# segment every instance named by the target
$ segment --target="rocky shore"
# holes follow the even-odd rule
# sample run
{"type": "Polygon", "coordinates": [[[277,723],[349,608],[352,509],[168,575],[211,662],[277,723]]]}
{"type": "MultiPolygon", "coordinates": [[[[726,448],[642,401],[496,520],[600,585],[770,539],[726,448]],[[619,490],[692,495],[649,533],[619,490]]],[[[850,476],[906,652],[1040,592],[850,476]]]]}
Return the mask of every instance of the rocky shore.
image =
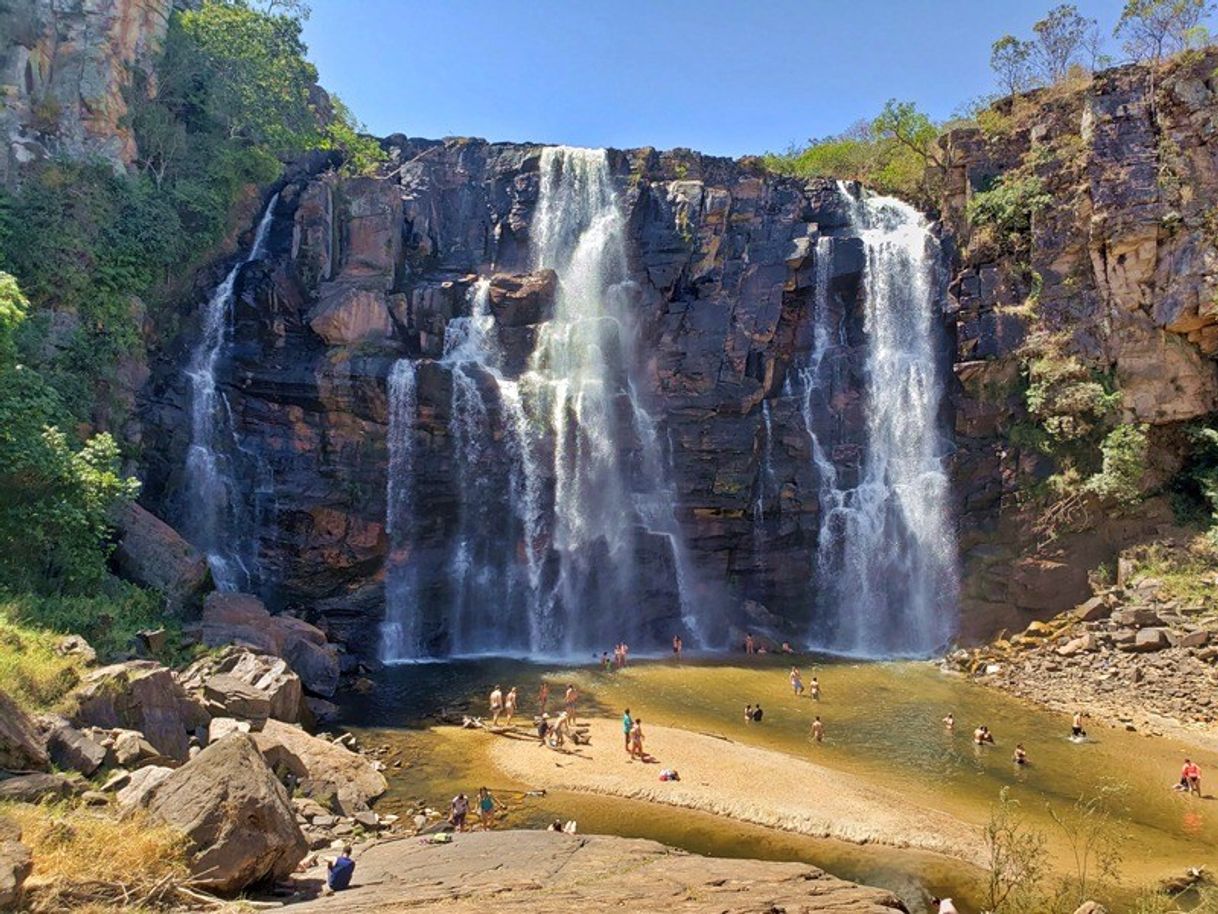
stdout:
{"type": "MultiPolygon", "coordinates": [[[[978,648],[953,652],[944,665],[1024,698],[1066,713],[1082,710],[1101,721],[1154,735],[1185,728],[1191,737],[1218,734],[1218,615],[1205,596],[1193,599],[1177,596],[1179,588],[1147,571],[1141,573],[1131,561],[1122,558],[1115,586],[1100,588],[1092,598],[1047,621],[1034,621],[1018,634],[1004,635],[978,648]]],[[[1194,582],[1204,589],[1206,581],[1194,582]]]]}

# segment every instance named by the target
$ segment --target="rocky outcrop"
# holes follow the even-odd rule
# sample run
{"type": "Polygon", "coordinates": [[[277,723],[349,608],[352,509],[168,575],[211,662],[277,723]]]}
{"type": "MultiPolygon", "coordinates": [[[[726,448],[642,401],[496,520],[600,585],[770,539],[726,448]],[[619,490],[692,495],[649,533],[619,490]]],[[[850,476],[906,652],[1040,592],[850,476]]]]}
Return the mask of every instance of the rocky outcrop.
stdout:
{"type": "Polygon", "coordinates": [[[152,661],[131,661],[101,668],[90,673],[72,697],[75,706],[71,718],[73,723],[110,729],[119,728],[137,731],[161,754],[178,762],[185,762],[189,756],[190,737],[207,725],[208,715],[202,706],[188,695],[168,668],[152,661]]]}
{"type": "MultiPolygon", "coordinates": [[[[181,674],[180,679],[184,687],[196,693],[214,686],[215,677],[220,676],[236,681],[255,690],[266,703],[266,713],[261,716],[291,723],[301,722],[305,710],[301,681],[285,660],[270,655],[258,654],[244,648],[234,647],[224,651],[217,656],[209,656],[198,661],[181,674]]],[[[221,700],[219,711],[232,711],[227,702],[221,700]]]]}
{"type": "Polygon", "coordinates": [[[252,885],[280,879],[290,874],[307,853],[307,846],[296,820],[287,792],[275,778],[249,735],[236,733],[207,748],[187,764],[165,777],[144,802],[152,819],[181,831],[191,843],[190,867],[197,884],[212,891],[232,894],[252,885]]]}
{"type": "Polygon", "coordinates": [[[118,539],[113,556],[117,572],[128,580],[164,594],[169,611],[178,612],[198,605],[212,581],[205,557],[171,527],[136,503],[123,501],[112,508],[111,519],[117,529],[118,539]]]}
{"type": "MultiPolygon", "coordinates": [[[[1218,262],[1213,255],[1213,200],[1218,187],[1212,120],[1217,100],[1208,80],[1218,58],[1212,51],[1174,59],[1152,80],[1146,67],[1126,66],[998,104],[981,127],[952,131],[942,141],[949,168],[943,202],[944,227],[959,253],[950,306],[956,334],[955,464],[965,579],[964,619],[978,633],[1026,624],[1028,614],[1044,617],[1088,598],[1087,572],[1112,561],[1123,546],[1159,536],[1173,521],[1161,502],[1125,514],[1073,490],[1046,506],[1037,488],[1060,467],[1026,407],[1027,366],[1037,358],[1061,365],[1072,359],[1082,377],[1113,393],[1118,404],[1107,423],[1147,423],[1150,450],[1144,487],[1151,491],[1182,466],[1188,445],[1175,426],[1212,415],[1218,406],[1218,309],[1218,262]],[[1015,241],[967,217],[967,204],[997,180],[1041,190],[1049,202],[1031,214],[1030,228],[1015,241]]],[[[1099,470],[1098,444],[1066,435],[1083,474],[1099,470]]]]}
{"type": "Polygon", "coordinates": [[[284,659],[308,691],[322,697],[332,697],[337,689],[340,671],[336,648],[328,643],[325,633],[308,623],[288,615],[272,615],[258,598],[247,594],[213,593],[205,600],[203,618],[203,641],[209,646],[247,645],[255,649],[284,659]]]}
{"type": "Polygon", "coordinates": [[[133,162],[136,143],[126,117],[128,110],[125,94],[132,85],[132,69],[149,69],[165,37],[175,0],[98,0],[86,3],[61,3],[50,0],[14,0],[0,7],[0,136],[5,146],[0,158],[0,185],[8,182],[17,167],[37,159],[59,155],[76,159],[99,158],[121,168],[133,162]]]}
{"type": "Polygon", "coordinates": [[[21,900],[23,884],[33,871],[33,858],[28,848],[21,843],[22,834],[20,828],[10,820],[0,818],[0,911],[16,910],[21,900]]]}
{"type": "Polygon", "coordinates": [[[45,799],[62,800],[72,796],[78,791],[77,783],[63,775],[46,773],[32,773],[17,776],[0,778],[0,802],[38,803],[45,799]]]}
{"type": "Polygon", "coordinates": [[[412,910],[467,914],[488,910],[537,914],[564,914],[572,909],[597,914],[629,909],[654,910],[662,898],[664,909],[685,914],[730,911],[798,911],[807,914],[889,914],[908,910],[892,893],[845,882],[806,864],[703,857],[678,851],[651,841],[603,836],[574,836],[544,831],[507,831],[464,834],[448,846],[430,847],[402,841],[374,845],[358,855],[353,889],[301,905],[301,912],[344,912],[348,914],[387,912],[408,904],[412,910]],[[511,867],[500,865],[510,858],[511,867]]]}
{"type": "Polygon", "coordinates": [[[0,768],[15,771],[46,768],[48,762],[46,751],[33,720],[6,694],[0,691],[0,768]]]}
{"type": "Polygon", "coordinates": [[[78,730],[61,718],[54,718],[47,721],[47,750],[52,761],[58,769],[75,771],[89,778],[100,769],[107,757],[107,748],[89,735],[78,730]]]}
{"type": "Polygon", "coordinates": [[[254,741],[272,768],[283,776],[290,777],[301,795],[312,798],[332,807],[332,811],[346,815],[353,815],[367,809],[370,802],[385,793],[388,788],[386,779],[369,760],[343,746],[311,735],[299,728],[272,720],[259,732],[253,735],[254,741]]]}

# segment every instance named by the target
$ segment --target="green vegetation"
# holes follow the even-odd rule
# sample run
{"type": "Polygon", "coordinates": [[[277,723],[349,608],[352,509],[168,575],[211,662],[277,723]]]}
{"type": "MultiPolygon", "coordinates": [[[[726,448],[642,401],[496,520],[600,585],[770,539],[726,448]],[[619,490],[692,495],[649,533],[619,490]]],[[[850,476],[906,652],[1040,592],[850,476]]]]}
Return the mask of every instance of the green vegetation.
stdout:
{"type": "MultiPolygon", "coordinates": [[[[1052,197],[1045,191],[1043,183],[1037,176],[1009,173],[997,177],[985,188],[974,193],[968,201],[966,214],[971,224],[993,242],[1000,253],[1025,254],[1030,249],[1032,221],[1035,214],[1052,203],[1052,197]]],[[[975,240],[973,244],[983,244],[981,240],[975,240]]]]}
{"type": "Polygon", "coordinates": [[[945,163],[938,141],[941,129],[911,103],[892,99],[872,121],[865,122],[838,136],[810,140],[806,146],[789,150],[784,154],[768,154],[763,161],[773,172],[801,177],[818,177],[860,181],[875,189],[911,200],[930,210],[936,206],[945,163]]]}
{"type": "Polygon", "coordinates": [[[12,697],[22,706],[30,709],[45,710],[53,708],[79,680],[81,661],[79,657],[62,655],[56,648],[61,639],[58,635],[44,630],[20,626],[9,620],[9,604],[0,603],[0,691],[12,697]]]}
{"type": "MultiPolygon", "coordinates": [[[[321,93],[301,39],[300,3],[205,0],[197,8],[174,12],[154,75],[135,71],[128,98],[129,120],[140,150],[133,174],[118,174],[105,162],[53,160],[28,167],[18,186],[0,190],[0,539],[0,606],[7,621],[84,634],[103,654],[124,650],[134,632],[157,621],[160,598],[113,579],[106,568],[110,550],[108,512],[116,500],[134,497],[138,484],[120,473],[120,446],[107,430],[121,428],[132,394],[121,379],[144,360],[147,341],[173,338],[183,282],[249,214],[248,202],[258,188],[278,179],[285,161],[311,150],[331,150],[349,173],[370,171],[385,159],[378,143],[362,135],[344,104],[321,93]]],[[[59,112],[42,112],[51,131],[59,112]]]]}
{"type": "Polygon", "coordinates": [[[1120,505],[1135,505],[1141,500],[1143,492],[1141,482],[1146,472],[1148,446],[1146,425],[1122,424],[1113,429],[1105,438],[1100,447],[1102,455],[1102,469],[1087,480],[1085,487],[1089,492],[1120,505]]]}
{"type": "Polygon", "coordinates": [[[1209,33],[1202,23],[1206,16],[1213,12],[1213,5],[1207,0],[1127,0],[1114,32],[1116,36],[1124,39],[1124,50],[1134,61],[1147,61],[1158,64],[1165,56],[1209,43],[1209,33]]]}

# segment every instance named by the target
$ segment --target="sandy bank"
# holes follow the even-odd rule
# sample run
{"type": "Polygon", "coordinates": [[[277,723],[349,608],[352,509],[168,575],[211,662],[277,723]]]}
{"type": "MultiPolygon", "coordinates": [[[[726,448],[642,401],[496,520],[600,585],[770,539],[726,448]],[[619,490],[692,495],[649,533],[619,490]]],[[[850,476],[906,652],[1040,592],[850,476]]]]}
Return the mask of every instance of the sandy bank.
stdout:
{"type": "Polygon", "coordinates": [[[495,737],[481,731],[467,731],[470,739],[494,739],[489,755],[493,764],[507,776],[536,787],[602,794],[699,810],[755,824],[813,836],[921,849],[980,864],[979,830],[948,814],[913,804],[899,793],[861,778],[773,750],[758,748],[710,735],[662,727],[645,726],[647,751],[658,760],[652,765],[626,759],[620,726],[617,720],[592,719],[592,744],[559,752],[539,747],[536,740],[495,737]],[[674,768],[682,775],[679,782],[659,782],[662,768],[674,768]]]}

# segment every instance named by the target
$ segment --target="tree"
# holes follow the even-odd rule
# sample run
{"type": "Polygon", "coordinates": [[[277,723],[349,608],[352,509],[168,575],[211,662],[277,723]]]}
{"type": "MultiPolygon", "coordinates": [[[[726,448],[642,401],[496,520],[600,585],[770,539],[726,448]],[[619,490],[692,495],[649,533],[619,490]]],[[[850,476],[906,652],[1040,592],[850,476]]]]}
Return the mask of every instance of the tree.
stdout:
{"type": "Polygon", "coordinates": [[[1034,47],[1032,42],[1020,40],[1008,34],[995,41],[992,46],[990,64],[1007,95],[1016,95],[1030,88],[1032,73],[1032,59],[1034,47]]]}
{"type": "Polygon", "coordinates": [[[1062,4],[1049,11],[1045,18],[1035,23],[1032,27],[1036,37],[1033,44],[1034,58],[1041,74],[1048,83],[1056,83],[1067,76],[1072,66],[1080,63],[1090,36],[1096,28],[1095,21],[1081,16],[1073,4],[1062,4]]]}
{"type": "Polygon", "coordinates": [[[1031,829],[1019,813],[1018,802],[1009,798],[1009,788],[1004,787],[1000,793],[998,802],[991,810],[990,818],[983,832],[983,838],[987,855],[986,910],[998,914],[1009,911],[1036,910],[1040,899],[1038,885],[1047,872],[1046,839],[1043,833],[1031,829]]]}
{"type": "Polygon", "coordinates": [[[939,132],[934,123],[911,102],[901,102],[890,98],[882,111],[872,122],[872,132],[879,139],[893,140],[919,157],[925,164],[943,168],[944,164],[934,148],[939,132]]]}
{"type": "Polygon", "coordinates": [[[1199,44],[1204,44],[1208,39],[1208,32],[1201,23],[1213,10],[1213,5],[1207,0],[1127,0],[1114,32],[1115,36],[1124,38],[1124,50],[1136,61],[1150,61],[1156,64],[1165,56],[1199,44]]]}

